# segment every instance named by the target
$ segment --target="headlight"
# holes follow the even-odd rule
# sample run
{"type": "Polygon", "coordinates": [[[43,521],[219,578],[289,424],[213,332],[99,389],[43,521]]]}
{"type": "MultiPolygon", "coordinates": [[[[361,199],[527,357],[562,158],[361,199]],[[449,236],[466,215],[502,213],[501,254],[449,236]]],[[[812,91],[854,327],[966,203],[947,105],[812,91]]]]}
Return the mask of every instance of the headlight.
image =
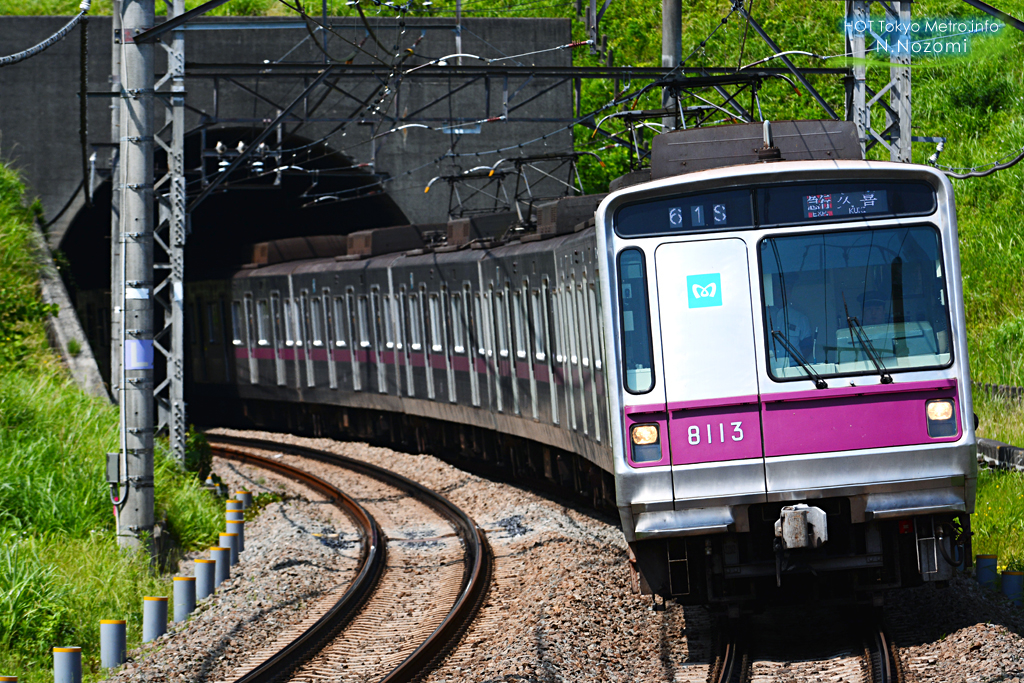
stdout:
{"type": "Polygon", "coordinates": [[[929,436],[934,438],[955,436],[957,432],[957,427],[953,400],[949,399],[930,400],[926,404],[927,432],[929,436]]]}
{"type": "Polygon", "coordinates": [[[632,446],[631,450],[633,462],[639,463],[660,462],[663,458],[660,442],[659,428],[657,424],[642,424],[633,426],[630,431],[632,446]]]}
{"type": "Polygon", "coordinates": [[[927,404],[927,418],[932,421],[946,421],[953,417],[953,406],[952,401],[944,400],[940,401],[932,401],[927,404]]]}
{"type": "Polygon", "coordinates": [[[635,445],[648,445],[657,443],[659,439],[659,431],[657,425],[636,425],[631,429],[632,440],[635,445]]]}

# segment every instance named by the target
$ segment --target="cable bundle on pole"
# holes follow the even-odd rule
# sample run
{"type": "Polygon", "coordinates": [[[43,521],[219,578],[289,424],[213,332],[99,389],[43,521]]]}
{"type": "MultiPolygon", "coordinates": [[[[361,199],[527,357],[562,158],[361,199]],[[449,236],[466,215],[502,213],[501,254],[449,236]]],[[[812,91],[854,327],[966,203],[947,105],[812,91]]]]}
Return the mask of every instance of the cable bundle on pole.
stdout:
{"type": "Polygon", "coordinates": [[[35,56],[39,54],[58,42],[66,36],[82,19],[88,11],[91,4],[91,0],[82,0],[80,7],[80,12],[68,22],[65,26],[45,40],[31,48],[8,56],[0,57],[0,67],[6,66],[20,62],[35,56]]]}

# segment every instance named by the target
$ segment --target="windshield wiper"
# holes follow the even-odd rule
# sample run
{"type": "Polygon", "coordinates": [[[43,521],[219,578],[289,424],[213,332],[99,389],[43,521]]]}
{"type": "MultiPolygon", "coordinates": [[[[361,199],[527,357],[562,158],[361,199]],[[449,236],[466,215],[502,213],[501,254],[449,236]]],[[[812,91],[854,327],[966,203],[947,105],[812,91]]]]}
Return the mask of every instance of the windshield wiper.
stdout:
{"type": "Polygon", "coordinates": [[[780,330],[772,330],[772,336],[781,342],[784,347],[813,380],[817,389],[824,389],[828,388],[826,381],[819,375],[780,330]]]}
{"type": "Polygon", "coordinates": [[[893,383],[893,379],[891,375],[877,356],[873,348],[865,338],[863,332],[863,328],[856,317],[850,317],[844,294],[843,297],[844,309],[851,337],[851,342],[855,334],[857,339],[865,350],[869,358],[875,366],[881,378],[881,384],[886,384],[893,383]]]}

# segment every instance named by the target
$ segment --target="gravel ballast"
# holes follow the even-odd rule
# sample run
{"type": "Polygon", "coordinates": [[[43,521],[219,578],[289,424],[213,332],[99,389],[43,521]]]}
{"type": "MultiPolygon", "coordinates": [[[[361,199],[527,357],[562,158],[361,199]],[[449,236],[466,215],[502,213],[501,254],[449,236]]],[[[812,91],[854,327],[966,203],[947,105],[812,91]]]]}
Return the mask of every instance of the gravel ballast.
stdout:
{"type": "MultiPolygon", "coordinates": [[[[407,454],[365,444],[295,437],[252,431],[214,430],[225,435],[264,439],[316,448],[386,467],[440,492],[466,511],[485,531],[496,561],[494,575],[486,603],[454,651],[427,679],[432,683],[447,681],[706,681],[715,650],[716,622],[707,609],[674,606],[663,611],[653,610],[651,598],[629,593],[626,546],[616,520],[506,483],[495,482],[463,472],[432,456],[407,454]]],[[[897,644],[908,682],[967,681],[971,682],[1024,681],[1023,614],[999,596],[981,591],[971,579],[960,579],[944,590],[929,586],[890,594],[885,611],[887,629],[897,644]]],[[[203,606],[186,629],[163,638],[133,675],[122,675],[118,680],[139,680],[139,672],[158,677],[144,680],[218,681],[227,670],[227,652],[235,653],[233,666],[238,666],[246,645],[273,637],[274,629],[262,619],[253,619],[250,595],[269,595],[274,586],[261,587],[260,578],[239,580],[256,561],[246,558],[224,592],[203,606]]],[[[863,680],[855,661],[859,653],[835,648],[803,653],[800,661],[774,660],[759,653],[756,680],[795,682],[863,680]]],[[[322,505],[289,500],[268,508],[246,533],[248,548],[268,529],[279,529],[282,517],[297,518],[291,507],[303,504],[310,508],[308,525],[325,524],[322,505]]],[[[287,560],[287,544],[274,543],[275,560],[268,553],[254,576],[268,576],[270,566],[287,560]]],[[[277,598],[278,625],[288,615],[301,620],[301,608],[283,606],[292,598],[277,598]]],[[[374,493],[347,489],[341,481],[331,480],[363,503],[374,493]]],[[[359,549],[354,543],[348,550],[336,550],[352,566],[359,549]]],[[[339,571],[318,585],[322,594],[343,577],[339,571]]],[[[320,671],[319,680],[344,680],[328,671],[320,671]]],[[[216,471],[227,479],[224,461],[217,460],[216,471]]],[[[761,614],[754,621],[762,626],[773,621],[761,614]]],[[[291,542],[308,541],[309,534],[298,534],[291,542]]],[[[316,581],[311,570],[301,575],[303,580],[316,581]]]]}

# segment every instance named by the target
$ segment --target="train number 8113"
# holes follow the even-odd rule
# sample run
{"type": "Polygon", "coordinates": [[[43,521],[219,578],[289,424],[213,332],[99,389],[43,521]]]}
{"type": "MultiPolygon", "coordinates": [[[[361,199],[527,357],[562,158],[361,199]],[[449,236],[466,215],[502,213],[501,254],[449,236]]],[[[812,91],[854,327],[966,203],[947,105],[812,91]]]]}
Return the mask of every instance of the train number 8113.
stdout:
{"type": "MultiPolygon", "coordinates": [[[[700,427],[697,425],[690,425],[687,430],[688,436],[688,443],[695,446],[702,444],[702,436],[700,427]]],[[[742,421],[728,423],[733,427],[728,437],[733,441],[742,441],[744,437],[744,433],[742,427],[742,421]]],[[[725,443],[726,437],[725,423],[719,423],[718,428],[718,435],[721,443],[725,443]]],[[[706,424],[707,444],[709,445],[713,444],[712,424],[706,424]]]]}

